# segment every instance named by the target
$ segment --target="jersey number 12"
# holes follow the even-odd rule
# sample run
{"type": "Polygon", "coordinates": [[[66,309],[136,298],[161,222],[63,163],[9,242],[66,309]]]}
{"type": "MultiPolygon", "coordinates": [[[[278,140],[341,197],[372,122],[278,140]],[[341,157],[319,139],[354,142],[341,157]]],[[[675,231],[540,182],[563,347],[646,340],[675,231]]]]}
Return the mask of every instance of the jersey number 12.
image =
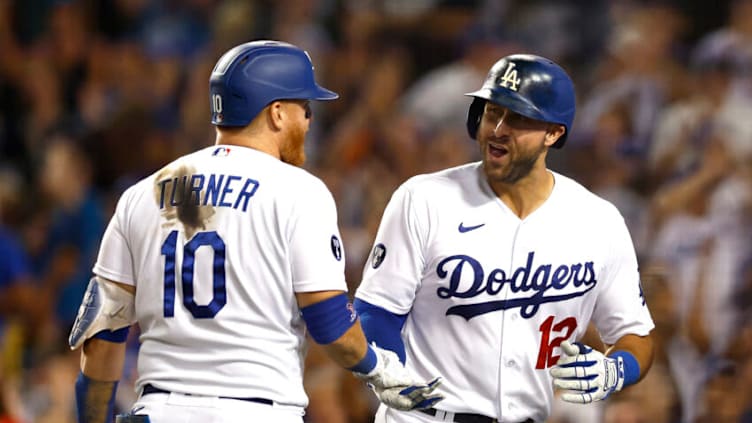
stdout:
{"type": "MultiPolygon", "coordinates": [[[[198,232],[183,248],[183,261],[181,271],[181,280],[183,296],[183,304],[194,318],[212,318],[226,305],[225,270],[225,243],[216,231],[198,232]],[[194,298],[194,278],[195,252],[202,246],[210,247],[213,251],[212,271],[213,287],[213,293],[212,300],[206,305],[198,305],[194,298]]],[[[178,236],[178,231],[173,230],[162,245],[161,254],[165,256],[164,279],[164,317],[174,317],[174,307],[176,291],[176,252],[178,236]]]]}
{"type": "Polygon", "coordinates": [[[535,369],[543,369],[554,366],[560,357],[553,353],[554,348],[560,347],[561,343],[569,338],[577,327],[577,320],[573,317],[566,318],[558,322],[554,323],[554,316],[550,315],[540,326],[539,329],[541,333],[541,342],[535,369]],[[560,335],[552,338],[551,334],[560,335]]]}

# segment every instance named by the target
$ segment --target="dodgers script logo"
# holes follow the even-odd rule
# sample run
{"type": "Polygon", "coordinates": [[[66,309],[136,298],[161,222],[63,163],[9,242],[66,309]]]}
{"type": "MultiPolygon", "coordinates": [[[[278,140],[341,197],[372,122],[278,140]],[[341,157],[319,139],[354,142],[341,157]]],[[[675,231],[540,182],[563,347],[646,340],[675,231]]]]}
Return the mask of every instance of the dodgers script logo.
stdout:
{"type": "Polygon", "coordinates": [[[494,296],[500,292],[507,283],[512,293],[529,293],[528,296],[453,306],[446,310],[446,315],[459,315],[468,320],[479,315],[499,310],[506,310],[519,307],[521,316],[528,319],[536,314],[541,304],[566,300],[584,295],[597,285],[593,262],[556,265],[548,264],[540,264],[533,268],[535,252],[531,250],[528,254],[526,265],[515,269],[509,276],[503,269],[493,269],[487,274],[478,260],[466,255],[453,255],[445,258],[437,266],[437,275],[442,279],[448,278],[449,286],[437,288],[437,296],[442,299],[457,298],[473,298],[485,293],[494,296]],[[467,289],[461,290],[460,284],[463,276],[472,282],[467,289]],[[571,288],[562,293],[567,287],[571,288]]]}

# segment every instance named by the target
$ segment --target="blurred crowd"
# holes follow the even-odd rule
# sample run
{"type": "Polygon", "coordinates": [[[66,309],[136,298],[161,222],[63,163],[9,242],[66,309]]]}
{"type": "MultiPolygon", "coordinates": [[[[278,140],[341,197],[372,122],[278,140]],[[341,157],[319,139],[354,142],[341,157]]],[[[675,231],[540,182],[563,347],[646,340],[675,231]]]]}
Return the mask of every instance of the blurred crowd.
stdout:
{"type": "MultiPolygon", "coordinates": [[[[530,52],[551,58],[568,69],[577,86],[578,113],[566,148],[549,153],[550,168],[575,178],[616,205],[627,220],[640,260],[643,292],[656,324],[657,358],[645,381],[591,407],[556,403],[549,423],[752,423],[752,1],[501,0],[0,0],[0,371],[0,423],[75,423],[74,382],[78,369],[78,353],[68,351],[66,339],[91,272],[100,237],[122,190],[180,155],[214,142],[214,132],[209,120],[208,77],[219,54],[236,44],[263,37],[295,43],[310,52],[320,84],[341,94],[339,101],[315,104],[312,129],[307,139],[308,169],[325,181],[337,200],[351,291],[357,287],[381,214],[393,190],[408,177],[479,159],[477,148],[465,132],[464,123],[470,100],[462,94],[477,89],[495,60],[512,52],[530,52]]],[[[363,384],[336,367],[312,344],[304,382],[311,401],[306,420],[311,423],[363,423],[372,421],[376,403],[363,384]]],[[[127,409],[132,401],[138,331],[131,331],[130,354],[118,393],[117,409],[127,409]]]]}

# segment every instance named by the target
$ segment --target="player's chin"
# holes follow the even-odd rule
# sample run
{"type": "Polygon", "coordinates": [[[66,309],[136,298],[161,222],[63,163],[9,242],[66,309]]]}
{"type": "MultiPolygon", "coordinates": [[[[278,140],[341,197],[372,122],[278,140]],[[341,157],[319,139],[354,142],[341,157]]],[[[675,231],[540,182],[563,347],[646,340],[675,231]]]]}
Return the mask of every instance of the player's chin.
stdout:
{"type": "Polygon", "coordinates": [[[508,153],[504,155],[500,156],[493,155],[488,153],[483,156],[483,164],[487,172],[502,173],[507,169],[510,163],[510,158],[508,153]]]}
{"type": "Polygon", "coordinates": [[[301,167],[305,164],[306,156],[304,152],[301,152],[297,154],[289,154],[281,156],[281,160],[286,163],[294,166],[301,167]]]}

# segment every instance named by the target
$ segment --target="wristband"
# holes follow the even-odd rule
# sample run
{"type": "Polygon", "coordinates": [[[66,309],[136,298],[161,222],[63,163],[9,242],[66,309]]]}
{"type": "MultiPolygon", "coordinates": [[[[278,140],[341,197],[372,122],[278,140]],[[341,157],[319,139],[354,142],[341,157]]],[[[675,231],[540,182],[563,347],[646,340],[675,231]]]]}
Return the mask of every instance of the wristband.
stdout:
{"type": "Polygon", "coordinates": [[[377,357],[375,352],[369,345],[367,351],[363,359],[354,366],[347,369],[358,373],[366,374],[370,373],[375,367],[377,363],[377,357]]]}
{"type": "Polygon", "coordinates": [[[313,339],[320,344],[328,344],[340,338],[348,329],[354,325],[357,318],[357,314],[350,303],[346,294],[343,293],[319,302],[301,308],[302,316],[313,339]]]}
{"type": "MultiPolygon", "coordinates": [[[[91,386],[95,381],[83,374],[83,372],[79,372],[78,376],[75,383],[75,395],[77,410],[77,423],[98,423],[90,421],[90,411],[97,408],[99,404],[93,404],[91,386]]],[[[111,391],[107,405],[107,412],[105,418],[105,423],[111,423],[113,413],[116,389],[119,382],[108,382],[111,386],[111,391]]]]}
{"type": "Polygon", "coordinates": [[[608,356],[615,359],[621,358],[624,366],[624,376],[623,387],[631,385],[635,383],[639,380],[641,370],[639,363],[632,353],[622,350],[617,350],[608,356]]]}

